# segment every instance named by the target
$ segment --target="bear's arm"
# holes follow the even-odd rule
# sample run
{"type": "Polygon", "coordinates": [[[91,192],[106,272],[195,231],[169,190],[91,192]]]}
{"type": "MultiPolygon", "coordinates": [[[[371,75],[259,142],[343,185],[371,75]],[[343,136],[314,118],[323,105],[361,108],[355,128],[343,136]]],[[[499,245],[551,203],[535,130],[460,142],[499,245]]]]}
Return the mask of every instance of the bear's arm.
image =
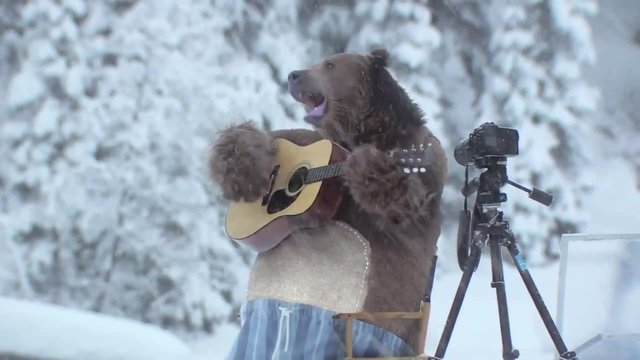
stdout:
{"type": "Polygon", "coordinates": [[[346,184],[355,202],[365,211],[380,218],[384,227],[391,226],[397,228],[412,226],[432,217],[439,211],[440,201],[447,169],[446,157],[439,141],[430,132],[425,131],[420,137],[426,148],[424,156],[429,160],[426,172],[405,174],[400,166],[393,161],[388,155],[370,145],[360,146],[355,149],[345,164],[345,172],[346,184]]]}

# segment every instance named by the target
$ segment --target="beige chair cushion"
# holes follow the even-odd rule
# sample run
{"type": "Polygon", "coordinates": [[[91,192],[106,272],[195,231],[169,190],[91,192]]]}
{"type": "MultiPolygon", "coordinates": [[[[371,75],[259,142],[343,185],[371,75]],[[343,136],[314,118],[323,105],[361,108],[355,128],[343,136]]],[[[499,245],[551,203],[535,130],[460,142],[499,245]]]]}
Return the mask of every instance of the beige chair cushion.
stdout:
{"type": "Polygon", "coordinates": [[[338,312],[361,312],[367,292],[367,279],[371,265],[369,243],[359,232],[343,222],[330,221],[317,228],[297,230],[275,248],[258,255],[251,271],[247,299],[270,298],[290,302],[307,304],[338,312]]]}

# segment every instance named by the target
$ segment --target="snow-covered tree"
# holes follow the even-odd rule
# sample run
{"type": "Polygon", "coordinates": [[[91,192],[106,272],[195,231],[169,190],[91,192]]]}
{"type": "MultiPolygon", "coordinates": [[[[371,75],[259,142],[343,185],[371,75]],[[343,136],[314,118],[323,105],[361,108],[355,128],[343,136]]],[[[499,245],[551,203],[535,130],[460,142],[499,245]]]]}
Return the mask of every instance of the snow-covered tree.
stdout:
{"type": "MultiPolygon", "coordinates": [[[[223,237],[221,222],[224,209],[213,205],[220,201],[205,175],[205,155],[215,130],[242,115],[235,110],[246,106],[261,110],[274,88],[256,86],[256,79],[242,79],[243,72],[259,78],[260,73],[245,56],[239,58],[224,33],[234,26],[229,2],[213,8],[207,3],[112,2],[56,1],[28,1],[20,11],[20,30],[3,34],[18,55],[17,70],[9,82],[7,100],[8,120],[2,123],[2,158],[10,160],[3,168],[3,210],[5,242],[15,250],[16,266],[24,266],[25,277],[13,286],[20,290],[20,295],[154,322],[175,329],[211,331],[217,321],[227,319],[242,297],[242,285],[245,281],[247,255],[223,237]],[[237,96],[251,88],[256,96],[237,96]]],[[[262,65],[263,74],[269,74],[268,66],[262,65]]]]}
{"type": "Polygon", "coordinates": [[[440,45],[441,39],[440,31],[432,25],[432,14],[429,8],[423,3],[412,1],[394,1],[380,0],[370,3],[356,2],[353,12],[358,21],[359,25],[355,34],[350,37],[347,49],[356,52],[366,52],[379,47],[388,49],[392,57],[392,69],[397,75],[398,79],[423,110],[432,130],[438,132],[442,120],[439,116],[441,108],[440,103],[440,88],[434,79],[432,61],[434,54],[440,45]]]}

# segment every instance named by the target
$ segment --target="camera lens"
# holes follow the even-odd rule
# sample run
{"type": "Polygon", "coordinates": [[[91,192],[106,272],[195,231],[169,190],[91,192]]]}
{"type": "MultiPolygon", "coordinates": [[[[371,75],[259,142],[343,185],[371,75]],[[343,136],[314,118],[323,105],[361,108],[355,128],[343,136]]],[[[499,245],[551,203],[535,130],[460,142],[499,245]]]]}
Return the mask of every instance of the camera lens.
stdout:
{"type": "Polygon", "coordinates": [[[469,141],[468,139],[464,139],[455,147],[454,152],[454,158],[460,165],[465,166],[469,164],[474,163],[470,153],[469,141]]]}

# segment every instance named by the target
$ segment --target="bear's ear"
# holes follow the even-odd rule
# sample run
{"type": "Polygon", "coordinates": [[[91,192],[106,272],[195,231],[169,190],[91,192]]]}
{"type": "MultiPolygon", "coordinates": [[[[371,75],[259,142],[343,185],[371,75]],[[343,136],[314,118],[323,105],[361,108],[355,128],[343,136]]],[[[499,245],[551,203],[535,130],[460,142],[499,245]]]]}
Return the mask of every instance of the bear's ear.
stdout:
{"type": "Polygon", "coordinates": [[[383,68],[381,67],[386,67],[388,64],[389,53],[386,49],[380,48],[382,49],[376,49],[371,52],[370,55],[371,62],[374,67],[383,68]]]}

